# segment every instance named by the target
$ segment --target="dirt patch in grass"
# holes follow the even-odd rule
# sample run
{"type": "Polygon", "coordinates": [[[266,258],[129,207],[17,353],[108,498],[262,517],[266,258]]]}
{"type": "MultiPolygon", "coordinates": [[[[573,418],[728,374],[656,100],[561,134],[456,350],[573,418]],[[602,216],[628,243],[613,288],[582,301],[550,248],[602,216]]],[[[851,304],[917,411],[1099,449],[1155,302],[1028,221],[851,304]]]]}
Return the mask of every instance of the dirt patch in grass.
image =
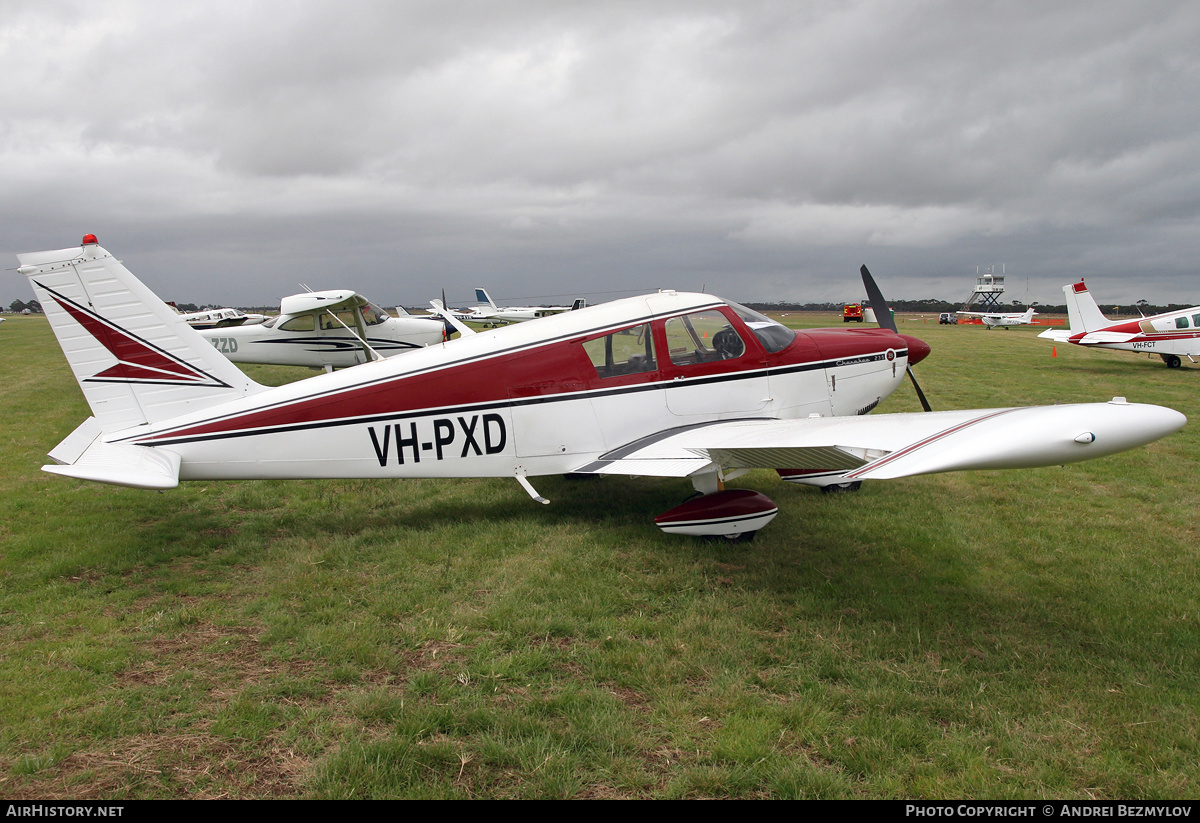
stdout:
{"type": "Polygon", "coordinates": [[[105,749],[72,753],[53,767],[53,775],[39,776],[18,787],[11,787],[11,800],[92,800],[157,797],[202,799],[296,797],[310,766],[307,760],[277,746],[259,744],[250,749],[205,732],[190,733],[142,735],[113,740],[105,749]]]}
{"type": "Polygon", "coordinates": [[[6,787],[3,793],[14,799],[119,799],[124,797],[231,798],[299,797],[311,764],[306,757],[280,743],[281,730],[272,730],[252,741],[213,732],[214,719],[243,694],[257,687],[268,688],[282,676],[291,681],[317,668],[306,661],[266,661],[259,646],[259,627],[221,627],[207,624],[189,627],[176,633],[150,636],[142,644],[149,652],[144,661],[120,674],[115,700],[123,689],[161,689],[183,674],[191,678],[189,692],[200,695],[199,703],[184,709],[187,715],[170,730],[112,738],[72,753],[46,769],[6,787]]]}

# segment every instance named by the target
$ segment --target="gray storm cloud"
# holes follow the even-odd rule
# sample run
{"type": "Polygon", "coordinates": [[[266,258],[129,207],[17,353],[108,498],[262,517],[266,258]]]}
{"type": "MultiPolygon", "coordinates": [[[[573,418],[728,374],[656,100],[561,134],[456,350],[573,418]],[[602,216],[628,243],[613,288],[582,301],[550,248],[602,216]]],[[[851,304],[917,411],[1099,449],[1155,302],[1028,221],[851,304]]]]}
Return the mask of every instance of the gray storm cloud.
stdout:
{"type": "MultiPolygon", "coordinates": [[[[497,296],[529,298],[701,286],[740,300],[832,300],[860,298],[855,271],[865,261],[896,297],[966,297],[977,264],[1006,263],[1011,282],[1030,282],[1030,299],[1057,303],[1061,285],[1083,275],[1104,301],[1196,302],[1200,70],[1200,9],[1186,2],[1065,4],[1017,3],[367,3],[4,3],[1,22],[0,214],[4,252],[68,246],[90,231],[166,298],[266,305],[305,284],[358,289],[378,300],[421,304],[445,287],[453,300],[484,284],[497,296]]],[[[29,297],[11,280],[0,300],[29,297]]]]}

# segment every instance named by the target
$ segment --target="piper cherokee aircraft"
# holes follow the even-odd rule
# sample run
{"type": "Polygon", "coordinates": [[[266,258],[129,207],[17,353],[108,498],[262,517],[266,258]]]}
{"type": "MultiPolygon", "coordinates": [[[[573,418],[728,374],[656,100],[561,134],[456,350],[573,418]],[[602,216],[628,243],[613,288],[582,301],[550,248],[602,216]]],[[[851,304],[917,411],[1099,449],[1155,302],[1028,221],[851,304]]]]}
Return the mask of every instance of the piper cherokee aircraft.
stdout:
{"type": "Polygon", "coordinates": [[[995,327],[1005,327],[1030,324],[1036,312],[1031,305],[1024,313],[994,313],[959,311],[955,314],[962,316],[979,317],[989,330],[995,327]]]}
{"type": "Polygon", "coordinates": [[[444,340],[444,325],[441,321],[404,314],[396,318],[352,290],[333,290],[292,295],[281,299],[280,315],[255,325],[201,331],[201,335],[233,362],[304,366],[329,371],[411,351],[444,340]]]}
{"type": "MultiPolygon", "coordinates": [[[[312,478],[509,477],[544,504],[528,478],[554,474],[637,475],[689,479],[699,495],[654,519],[666,533],[746,539],[776,516],[776,503],[757,491],[724,489],[725,481],[752,468],[777,468],[788,480],[835,489],[857,486],[861,481],[967,469],[1023,468],[1081,461],[1145,444],[1181,428],[1187,419],[1175,410],[1116,399],[1105,403],[867,416],[930,351],[926,343],[890,328],[792,330],[752,310],[710,295],[667,291],[621,300],[461,338],[394,357],[272,388],[254,383],[174,314],[89,234],[78,247],[20,255],[20,272],[28,276],[94,415],[51,450],[48,472],[80,479],[148,489],[172,489],[182,480],[312,478]]],[[[881,318],[891,316],[865,266],[863,280],[881,318]]]]}
{"type": "Polygon", "coordinates": [[[466,310],[457,311],[445,309],[436,301],[430,301],[434,309],[431,313],[445,316],[446,312],[450,312],[457,319],[464,322],[474,322],[489,325],[500,325],[531,320],[585,307],[586,299],[576,299],[571,306],[539,307],[498,307],[484,288],[475,288],[476,299],[482,304],[466,310]]]}
{"type": "Polygon", "coordinates": [[[1181,356],[1195,363],[1195,356],[1200,354],[1200,306],[1127,321],[1113,321],[1104,316],[1082,280],[1063,287],[1068,312],[1069,330],[1050,329],[1037,336],[1058,342],[1071,343],[1087,347],[1146,352],[1159,355],[1169,368],[1178,368],[1182,365],[1181,356]]]}

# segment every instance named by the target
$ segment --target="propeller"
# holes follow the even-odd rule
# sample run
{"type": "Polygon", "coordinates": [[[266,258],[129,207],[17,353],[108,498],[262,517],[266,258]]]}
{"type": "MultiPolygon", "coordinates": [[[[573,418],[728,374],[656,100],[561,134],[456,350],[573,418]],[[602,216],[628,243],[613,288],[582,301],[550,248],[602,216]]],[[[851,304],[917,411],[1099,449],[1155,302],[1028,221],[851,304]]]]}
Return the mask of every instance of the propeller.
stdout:
{"type": "MultiPolygon", "coordinates": [[[[868,300],[868,305],[874,312],[877,321],[880,326],[894,333],[899,334],[894,318],[880,290],[866,266],[864,264],[860,270],[868,300]]],[[[906,366],[906,372],[911,381],[921,405],[926,412],[933,411],[920,387],[910,366],[906,366]]]]}

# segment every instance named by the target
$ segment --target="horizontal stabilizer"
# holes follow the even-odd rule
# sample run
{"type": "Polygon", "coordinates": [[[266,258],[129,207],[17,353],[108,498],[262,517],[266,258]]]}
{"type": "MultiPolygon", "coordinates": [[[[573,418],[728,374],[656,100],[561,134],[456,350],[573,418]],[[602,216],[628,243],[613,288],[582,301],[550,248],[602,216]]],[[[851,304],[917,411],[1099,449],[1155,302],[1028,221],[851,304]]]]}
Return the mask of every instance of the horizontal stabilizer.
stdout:
{"type": "Polygon", "coordinates": [[[1070,338],[1073,333],[1068,329],[1049,329],[1038,334],[1038,338],[1048,339],[1057,342],[1065,343],[1070,342],[1070,338]]]}
{"type": "Polygon", "coordinates": [[[74,462],[67,465],[48,465],[43,467],[43,471],[78,479],[137,488],[163,490],[178,487],[181,459],[178,454],[167,449],[108,443],[96,441],[74,462]]]}
{"type": "Polygon", "coordinates": [[[1116,344],[1128,342],[1141,336],[1136,333],[1128,333],[1105,331],[1097,331],[1088,333],[1075,342],[1084,345],[1116,344]]]}

